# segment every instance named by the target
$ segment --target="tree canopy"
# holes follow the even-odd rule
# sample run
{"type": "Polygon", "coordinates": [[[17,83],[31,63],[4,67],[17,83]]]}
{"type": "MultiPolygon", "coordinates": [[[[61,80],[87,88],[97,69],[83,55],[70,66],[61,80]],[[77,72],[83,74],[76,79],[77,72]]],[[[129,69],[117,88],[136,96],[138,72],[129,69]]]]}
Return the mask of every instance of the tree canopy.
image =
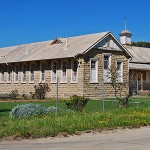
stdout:
{"type": "Polygon", "coordinates": [[[145,42],[140,41],[136,42],[132,42],[131,45],[134,46],[141,47],[150,48],[150,42],[145,42]]]}

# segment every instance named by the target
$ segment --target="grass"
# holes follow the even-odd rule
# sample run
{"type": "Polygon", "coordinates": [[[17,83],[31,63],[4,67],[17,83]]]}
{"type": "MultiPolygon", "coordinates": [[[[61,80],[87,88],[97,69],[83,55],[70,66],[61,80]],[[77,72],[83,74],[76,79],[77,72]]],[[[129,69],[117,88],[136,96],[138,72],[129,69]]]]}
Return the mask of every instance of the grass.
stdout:
{"type": "MultiPolygon", "coordinates": [[[[117,101],[113,99],[107,99],[105,102],[105,112],[102,112],[102,101],[94,100],[96,101],[89,101],[86,107],[82,113],[76,113],[78,112],[72,113],[54,115],[56,114],[39,117],[34,117],[27,119],[11,119],[7,116],[9,116],[9,112],[15,105],[26,103],[24,102],[10,102],[0,103],[0,136],[1,138],[10,136],[17,137],[27,138],[32,137],[40,137],[55,136],[59,134],[60,132],[64,132],[68,134],[73,134],[77,131],[94,130],[102,130],[107,128],[112,129],[118,127],[137,127],[141,126],[150,125],[150,98],[140,98],[138,101],[140,101],[139,106],[134,102],[138,100],[134,97],[128,110],[117,107],[117,101]]],[[[51,106],[55,106],[55,101],[50,101],[44,102],[40,101],[42,102],[37,102],[47,107],[51,106]]],[[[59,101],[59,107],[64,108],[62,109],[67,109],[63,101],[59,101]]]]}

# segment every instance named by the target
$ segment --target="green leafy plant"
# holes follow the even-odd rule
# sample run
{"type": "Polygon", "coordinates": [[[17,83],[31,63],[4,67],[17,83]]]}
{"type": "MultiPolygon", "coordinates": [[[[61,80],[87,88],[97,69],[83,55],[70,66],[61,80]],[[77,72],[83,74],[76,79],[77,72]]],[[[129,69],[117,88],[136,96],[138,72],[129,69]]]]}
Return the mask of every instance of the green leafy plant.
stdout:
{"type": "Polygon", "coordinates": [[[89,99],[84,97],[85,96],[80,96],[74,95],[70,97],[65,103],[65,104],[68,108],[72,110],[79,111],[81,112],[86,105],[89,99]]]}
{"type": "Polygon", "coordinates": [[[14,90],[12,90],[9,95],[9,97],[13,100],[17,99],[17,97],[19,94],[18,95],[18,90],[16,89],[14,90]]]}

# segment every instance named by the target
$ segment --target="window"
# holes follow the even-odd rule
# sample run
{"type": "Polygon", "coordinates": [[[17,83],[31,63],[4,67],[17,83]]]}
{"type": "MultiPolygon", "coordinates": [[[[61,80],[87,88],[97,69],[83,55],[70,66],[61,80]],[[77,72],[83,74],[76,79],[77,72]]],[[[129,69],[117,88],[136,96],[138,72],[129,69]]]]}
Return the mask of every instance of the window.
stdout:
{"type": "Polygon", "coordinates": [[[3,83],[4,83],[4,74],[5,70],[4,66],[1,66],[0,75],[0,82],[3,83]]]}
{"type": "Polygon", "coordinates": [[[30,83],[34,83],[34,76],[35,64],[31,64],[30,67],[30,80],[29,78],[30,83]]]}
{"type": "Polygon", "coordinates": [[[104,69],[109,69],[110,61],[110,56],[108,55],[104,55],[104,69]]]}
{"type": "Polygon", "coordinates": [[[18,83],[18,78],[19,66],[17,65],[15,65],[14,76],[14,82],[17,83],[18,83]]]}
{"type": "Polygon", "coordinates": [[[52,62],[51,69],[51,81],[52,83],[56,83],[57,81],[57,63],[56,62],[52,62]]]}
{"type": "Polygon", "coordinates": [[[22,66],[22,74],[21,81],[22,83],[26,83],[26,72],[27,68],[25,67],[27,67],[24,63],[22,66]]]}
{"type": "Polygon", "coordinates": [[[77,73],[78,66],[78,62],[76,61],[72,61],[72,66],[71,64],[72,68],[71,79],[72,82],[77,82],[78,76],[78,71],[77,73]]]}
{"type": "Polygon", "coordinates": [[[61,65],[61,71],[62,69],[61,74],[61,81],[62,83],[66,83],[67,81],[67,62],[62,62],[61,65]]]}
{"type": "Polygon", "coordinates": [[[12,73],[13,69],[12,71],[12,66],[8,66],[7,71],[7,81],[8,83],[12,81],[12,73]]]}
{"type": "Polygon", "coordinates": [[[41,71],[40,78],[40,82],[45,82],[45,72],[46,64],[45,63],[41,63],[41,71]]]}
{"type": "Polygon", "coordinates": [[[98,82],[98,60],[90,60],[90,82],[98,82]]]}
{"type": "Polygon", "coordinates": [[[111,77],[110,76],[109,69],[112,69],[110,68],[111,66],[111,55],[109,54],[104,54],[103,59],[103,64],[104,62],[103,66],[104,64],[103,69],[103,78],[104,82],[111,82],[111,77]]]}
{"type": "Polygon", "coordinates": [[[117,66],[116,65],[117,71],[117,82],[122,82],[123,80],[123,62],[119,61],[118,60],[116,64],[117,66]]]}

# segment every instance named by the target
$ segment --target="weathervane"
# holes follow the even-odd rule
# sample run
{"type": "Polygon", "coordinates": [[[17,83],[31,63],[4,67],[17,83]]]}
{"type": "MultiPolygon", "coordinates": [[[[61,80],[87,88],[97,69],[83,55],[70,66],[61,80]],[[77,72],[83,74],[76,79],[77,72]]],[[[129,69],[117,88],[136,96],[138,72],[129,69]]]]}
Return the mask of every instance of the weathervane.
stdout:
{"type": "Polygon", "coordinates": [[[126,18],[124,18],[124,19],[125,31],[126,29],[126,18]]]}

